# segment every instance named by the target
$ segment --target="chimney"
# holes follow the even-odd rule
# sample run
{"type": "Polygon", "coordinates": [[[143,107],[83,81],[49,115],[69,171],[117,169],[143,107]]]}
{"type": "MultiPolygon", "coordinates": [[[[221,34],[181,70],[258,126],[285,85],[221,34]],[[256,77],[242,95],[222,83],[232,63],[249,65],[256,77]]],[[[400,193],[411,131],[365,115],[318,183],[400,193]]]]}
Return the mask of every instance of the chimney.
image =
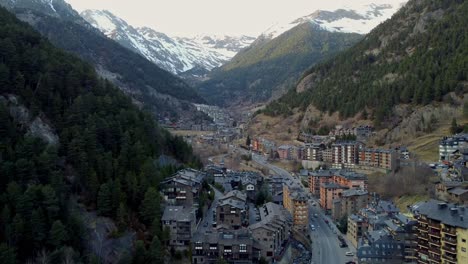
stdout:
{"type": "Polygon", "coordinates": [[[441,209],[448,207],[447,206],[447,204],[443,202],[439,202],[441,203],[438,203],[438,208],[441,209]]]}
{"type": "Polygon", "coordinates": [[[450,210],[452,214],[456,214],[458,211],[458,210],[455,206],[454,208],[450,208],[450,210]]]}

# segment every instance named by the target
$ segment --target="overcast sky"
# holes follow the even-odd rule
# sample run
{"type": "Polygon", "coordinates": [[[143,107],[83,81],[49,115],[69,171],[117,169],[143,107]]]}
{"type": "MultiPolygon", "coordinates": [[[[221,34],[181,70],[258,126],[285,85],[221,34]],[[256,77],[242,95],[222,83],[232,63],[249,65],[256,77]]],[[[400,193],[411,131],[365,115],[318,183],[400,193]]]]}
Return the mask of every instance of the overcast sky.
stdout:
{"type": "Polygon", "coordinates": [[[243,35],[257,36],[273,24],[280,21],[289,21],[311,13],[318,9],[334,9],[359,3],[368,3],[391,2],[396,0],[65,0],[80,12],[86,9],[106,9],[125,20],[134,26],[148,26],[158,31],[173,35],[219,34],[232,35],[243,35]]]}

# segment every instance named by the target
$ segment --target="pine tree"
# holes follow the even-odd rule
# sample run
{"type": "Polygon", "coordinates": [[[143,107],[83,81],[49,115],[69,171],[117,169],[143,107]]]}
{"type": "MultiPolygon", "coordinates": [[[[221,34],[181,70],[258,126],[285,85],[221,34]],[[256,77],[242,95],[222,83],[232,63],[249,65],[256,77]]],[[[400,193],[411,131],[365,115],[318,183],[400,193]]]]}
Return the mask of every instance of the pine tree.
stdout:
{"type": "Polygon", "coordinates": [[[16,254],[14,248],[9,247],[7,244],[3,243],[1,244],[0,245],[0,259],[2,264],[15,264],[16,262],[16,254]]]}
{"type": "Polygon", "coordinates": [[[140,208],[140,214],[144,222],[148,224],[152,223],[155,218],[160,218],[161,214],[160,209],[161,209],[160,204],[160,197],[158,192],[155,188],[151,187],[150,187],[145,194],[145,196],[140,208]]]}
{"type": "Polygon", "coordinates": [[[57,247],[61,246],[65,242],[68,240],[68,234],[65,227],[60,220],[56,220],[52,225],[49,235],[49,242],[52,246],[57,247]]]}
{"type": "Polygon", "coordinates": [[[146,258],[147,252],[143,241],[141,240],[137,240],[135,243],[134,257],[133,262],[135,264],[143,264],[148,263],[146,260],[146,258]]]}
{"type": "Polygon", "coordinates": [[[159,239],[157,236],[154,236],[149,249],[148,252],[150,263],[163,263],[164,261],[164,255],[163,248],[159,239]]]}
{"type": "Polygon", "coordinates": [[[34,210],[33,211],[31,217],[31,227],[32,225],[33,238],[39,248],[41,247],[41,243],[46,239],[48,234],[47,233],[48,228],[47,225],[47,221],[43,212],[41,208],[38,209],[34,210]]]}
{"type": "Polygon", "coordinates": [[[112,205],[113,207],[112,198],[112,192],[110,188],[108,183],[105,184],[102,184],[99,190],[97,200],[97,206],[98,212],[100,215],[107,216],[111,216],[113,211],[112,205]]]}

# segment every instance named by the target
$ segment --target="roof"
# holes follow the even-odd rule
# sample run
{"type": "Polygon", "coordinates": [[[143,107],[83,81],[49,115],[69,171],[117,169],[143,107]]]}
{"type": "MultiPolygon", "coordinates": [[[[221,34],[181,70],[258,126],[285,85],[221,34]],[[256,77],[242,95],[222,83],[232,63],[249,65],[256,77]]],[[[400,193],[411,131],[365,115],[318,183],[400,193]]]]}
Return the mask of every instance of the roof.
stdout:
{"type": "Polygon", "coordinates": [[[193,221],[194,219],[194,215],[192,209],[193,208],[189,208],[182,206],[167,206],[164,211],[164,213],[162,217],[162,221],[178,221],[182,222],[193,221]]]}
{"type": "Polygon", "coordinates": [[[367,176],[363,174],[348,170],[342,170],[340,171],[339,171],[338,175],[343,177],[349,180],[367,180],[367,176]]]}
{"type": "Polygon", "coordinates": [[[448,190],[448,194],[449,193],[456,195],[462,195],[468,193],[468,189],[466,189],[462,187],[455,187],[455,188],[448,190]]]}
{"type": "Polygon", "coordinates": [[[368,193],[367,191],[359,189],[349,189],[351,190],[346,190],[342,192],[342,197],[358,196],[367,195],[368,193]]]}
{"type": "Polygon", "coordinates": [[[235,199],[243,201],[245,203],[247,200],[247,195],[244,193],[240,191],[236,190],[232,190],[224,195],[224,196],[219,199],[220,201],[230,199],[235,199]]]}
{"type": "Polygon", "coordinates": [[[235,208],[241,209],[245,209],[245,202],[244,202],[230,198],[229,199],[221,200],[218,201],[218,206],[223,206],[228,205],[235,208]]]}
{"type": "Polygon", "coordinates": [[[423,215],[431,219],[439,221],[447,225],[464,228],[468,228],[468,206],[458,206],[454,204],[444,202],[432,199],[428,201],[419,203],[412,207],[413,211],[416,215],[423,215]]]}
{"type": "Polygon", "coordinates": [[[336,174],[337,172],[337,170],[319,170],[317,171],[309,172],[309,175],[315,177],[330,177],[336,174]]]}
{"type": "Polygon", "coordinates": [[[252,245],[253,243],[253,239],[250,234],[249,231],[244,229],[245,230],[236,230],[222,231],[216,232],[208,231],[204,233],[195,233],[195,234],[192,240],[195,243],[199,242],[206,243],[214,244],[229,245],[237,245],[241,244],[252,245]]]}
{"type": "Polygon", "coordinates": [[[322,183],[321,186],[322,187],[326,189],[347,189],[348,187],[340,185],[336,183],[332,182],[328,183],[322,183]]]}

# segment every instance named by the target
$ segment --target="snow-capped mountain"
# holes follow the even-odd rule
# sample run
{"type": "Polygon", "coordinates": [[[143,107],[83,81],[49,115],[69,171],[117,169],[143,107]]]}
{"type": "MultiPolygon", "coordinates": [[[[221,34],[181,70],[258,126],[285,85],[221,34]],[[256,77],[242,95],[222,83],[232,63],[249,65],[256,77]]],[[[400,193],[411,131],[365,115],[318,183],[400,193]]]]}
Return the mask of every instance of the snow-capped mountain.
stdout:
{"type": "Polygon", "coordinates": [[[178,74],[185,72],[193,68],[202,68],[210,70],[221,65],[231,59],[237,52],[251,44],[256,38],[245,36],[234,37],[230,36],[197,36],[193,38],[181,37],[172,37],[147,27],[137,28],[131,26],[127,22],[107,11],[95,10],[87,10],[81,13],[83,18],[110,38],[118,42],[122,45],[140,54],[152,62],[165,69],[173,73],[178,74]]]}
{"type": "Polygon", "coordinates": [[[378,25],[388,19],[405,4],[409,0],[363,0],[359,1],[351,1],[346,5],[338,9],[330,10],[318,10],[309,15],[300,18],[293,21],[284,22],[278,22],[273,25],[260,35],[263,39],[272,39],[293,28],[298,25],[305,23],[312,23],[318,25],[323,29],[333,32],[367,34],[378,25]]]}

